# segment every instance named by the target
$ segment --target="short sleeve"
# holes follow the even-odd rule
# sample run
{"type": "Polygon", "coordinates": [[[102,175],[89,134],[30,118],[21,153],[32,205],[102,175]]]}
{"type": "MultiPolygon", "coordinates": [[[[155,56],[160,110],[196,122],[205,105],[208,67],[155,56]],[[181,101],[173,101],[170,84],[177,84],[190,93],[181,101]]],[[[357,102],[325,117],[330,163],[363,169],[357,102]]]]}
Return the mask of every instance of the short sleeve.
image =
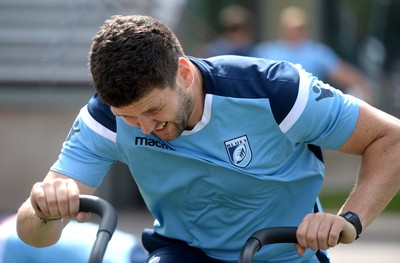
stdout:
{"type": "Polygon", "coordinates": [[[295,103],[284,124],[286,125],[283,130],[288,138],[297,143],[314,144],[329,149],[338,149],[350,137],[356,125],[359,114],[359,107],[358,100],[352,96],[343,94],[340,90],[334,88],[329,85],[324,83],[303,70],[299,68],[300,80],[299,94],[295,103]]]}
{"type": "Polygon", "coordinates": [[[66,140],[63,144],[62,149],[57,161],[52,165],[51,170],[64,174],[93,187],[98,187],[101,183],[105,175],[117,158],[116,157],[116,143],[111,139],[114,132],[109,130],[91,117],[86,105],[81,110],[74,123],[66,140]]]}

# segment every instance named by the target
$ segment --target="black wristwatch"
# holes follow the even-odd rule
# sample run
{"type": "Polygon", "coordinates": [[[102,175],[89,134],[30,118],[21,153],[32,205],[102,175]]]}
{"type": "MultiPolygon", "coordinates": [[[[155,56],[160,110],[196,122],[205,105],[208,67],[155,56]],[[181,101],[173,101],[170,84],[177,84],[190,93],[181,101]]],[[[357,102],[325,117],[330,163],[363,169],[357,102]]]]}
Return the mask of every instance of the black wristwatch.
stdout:
{"type": "Polygon", "coordinates": [[[353,212],[349,211],[347,211],[343,213],[338,216],[344,217],[343,218],[354,226],[356,230],[356,235],[357,233],[356,239],[358,239],[360,234],[361,234],[362,230],[362,225],[358,216],[358,215],[353,212]]]}

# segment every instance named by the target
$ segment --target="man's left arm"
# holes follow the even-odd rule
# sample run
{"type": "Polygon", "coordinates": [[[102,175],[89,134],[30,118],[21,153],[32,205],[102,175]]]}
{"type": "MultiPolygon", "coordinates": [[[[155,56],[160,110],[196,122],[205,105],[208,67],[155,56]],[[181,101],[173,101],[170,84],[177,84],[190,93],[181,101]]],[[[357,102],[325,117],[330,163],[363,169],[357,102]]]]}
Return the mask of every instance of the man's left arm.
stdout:
{"type": "MultiPolygon", "coordinates": [[[[362,159],[356,183],[349,197],[340,210],[338,214],[346,211],[350,211],[358,215],[363,229],[365,229],[386,207],[400,189],[400,120],[373,107],[364,102],[360,101],[360,111],[357,124],[351,136],[339,150],[344,153],[361,155],[362,159]]],[[[309,214],[304,219],[300,225],[297,232],[297,236],[299,243],[297,250],[300,255],[304,253],[304,248],[308,247],[312,249],[327,249],[334,246],[338,243],[351,243],[357,238],[356,228],[342,217],[335,215],[325,213],[309,214]]]]}

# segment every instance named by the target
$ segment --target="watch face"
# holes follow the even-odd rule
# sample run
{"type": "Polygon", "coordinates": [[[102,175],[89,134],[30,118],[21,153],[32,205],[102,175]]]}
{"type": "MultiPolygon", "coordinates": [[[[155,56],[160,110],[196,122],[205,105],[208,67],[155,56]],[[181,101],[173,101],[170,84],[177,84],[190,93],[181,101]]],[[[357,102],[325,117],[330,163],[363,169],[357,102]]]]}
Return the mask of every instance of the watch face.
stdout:
{"type": "Polygon", "coordinates": [[[347,213],[343,214],[343,217],[348,220],[352,218],[354,216],[350,213],[346,212],[347,213]]]}

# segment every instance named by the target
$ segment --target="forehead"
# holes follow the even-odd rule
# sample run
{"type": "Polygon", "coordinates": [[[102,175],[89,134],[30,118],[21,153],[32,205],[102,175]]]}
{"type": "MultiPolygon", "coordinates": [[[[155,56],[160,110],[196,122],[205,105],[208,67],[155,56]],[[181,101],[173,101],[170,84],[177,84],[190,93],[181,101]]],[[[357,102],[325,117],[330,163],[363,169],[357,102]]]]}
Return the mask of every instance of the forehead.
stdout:
{"type": "Polygon", "coordinates": [[[134,102],[127,106],[121,107],[111,107],[111,111],[116,115],[137,115],[145,113],[153,109],[159,108],[167,105],[169,101],[173,95],[173,90],[169,88],[159,89],[155,88],[149,93],[138,100],[134,102]]]}

